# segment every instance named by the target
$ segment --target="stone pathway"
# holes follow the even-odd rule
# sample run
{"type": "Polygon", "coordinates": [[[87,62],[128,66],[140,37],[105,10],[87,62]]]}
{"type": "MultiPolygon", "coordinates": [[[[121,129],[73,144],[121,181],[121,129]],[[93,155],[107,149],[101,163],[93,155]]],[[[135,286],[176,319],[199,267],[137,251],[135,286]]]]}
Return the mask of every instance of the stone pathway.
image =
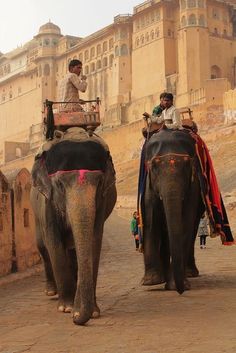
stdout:
{"type": "Polygon", "coordinates": [[[38,353],[209,353],[236,353],[236,337],[235,333],[236,323],[236,246],[228,247],[222,246],[219,239],[207,239],[207,249],[200,250],[196,243],[196,257],[201,277],[191,280],[193,290],[186,292],[181,296],[174,292],[167,292],[163,290],[163,286],[142,287],[140,283],[143,273],[143,262],[142,255],[134,250],[134,243],[129,230],[129,219],[119,217],[114,212],[106,226],[99,277],[97,297],[101,308],[101,318],[96,320],[90,320],[87,326],[81,327],[74,325],[70,314],[61,314],[56,311],[56,298],[50,299],[43,294],[44,280],[42,272],[38,269],[28,277],[21,274],[20,280],[14,281],[0,280],[0,306],[1,310],[0,329],[0,353],[19,353],[23,352],[38,353]]]}

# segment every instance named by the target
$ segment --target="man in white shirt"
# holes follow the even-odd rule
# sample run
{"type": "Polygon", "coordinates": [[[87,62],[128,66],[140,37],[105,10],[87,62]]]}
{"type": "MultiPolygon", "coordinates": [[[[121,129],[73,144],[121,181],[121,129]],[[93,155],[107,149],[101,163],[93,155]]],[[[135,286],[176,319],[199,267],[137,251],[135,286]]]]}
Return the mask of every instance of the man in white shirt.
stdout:
{"type": "Polygon", "coordinates": [[[70,61],[69,66],[69,72],[64,79],[61,80],[59,88],[59,93],[58,98],[60,102],[67,102],[62,104],[61,103],[60,111],[79,111],[83,110],[81,104],[80,105],[79,91],[85,92],[87,88],[87,84],[86,79],[88,78],[84,75],[81,75],[82,67],[82,61],[75,59],[70,61]]]}
{"type": "Polygon", "coordinates": [[[159,124],[163,122],[164,122],[165,126],[170,129],[181,129],[182,127],[181,119],[180,114],[178,110],[173,104],[173,95],[170,93],[166,93],[163,99],[163,104],[165,108],[162,112],[161,116],[150,116],[151,122],[157,123],[159,124]]]}

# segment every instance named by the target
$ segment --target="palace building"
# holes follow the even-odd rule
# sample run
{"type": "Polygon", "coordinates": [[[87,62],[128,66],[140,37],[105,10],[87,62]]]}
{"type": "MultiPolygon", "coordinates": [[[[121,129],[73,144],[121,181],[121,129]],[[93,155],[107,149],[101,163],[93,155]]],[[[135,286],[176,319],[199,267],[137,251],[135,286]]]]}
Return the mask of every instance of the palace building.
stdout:
{"type": "Polygon", "coordinates": [[[80,97],[84,99],[94,99],[98,96],[101,100],[101,115],[103,128],[125,124],[141,119],[143,111],[150,111],[159,101],[159,94],[165,90],[174,93],[177,107],[223,106],[223,93],[236,86],[236,1],[214,0],[148,0],[133,8],[133,14],[117,15],[112,24],[84,38],[61,34],[61,29],[50,21],[40,27],[38,34],[23,46],[4,54],[0,52],[0,163],[24,156],[35,151],[40,142],[42,130],[42,111],[44,99],[56,100],[58,84],[68,71],[68,62],[75,57],[83,62],[83,72],[88,78],[88,91],[80,97]]]}

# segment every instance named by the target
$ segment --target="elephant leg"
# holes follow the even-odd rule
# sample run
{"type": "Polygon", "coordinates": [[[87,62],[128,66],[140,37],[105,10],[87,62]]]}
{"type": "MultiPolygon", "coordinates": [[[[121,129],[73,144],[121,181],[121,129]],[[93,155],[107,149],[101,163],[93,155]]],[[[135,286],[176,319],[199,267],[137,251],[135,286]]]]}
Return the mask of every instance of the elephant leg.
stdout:
{"type": "Polygon", "coordinates": [[[70,263],[67,251],[63,243],[62,239],[62,235],[57,227],[58,221],[55,215],[50,208],[47,211],[47,220],[48,218],[47,227],[47,232],[46,245],[50,258],[57,287],[58,295],[59,299],[58,304],[58,311],[65,312],[71,312],[72,310],[75,292],[76,286],[75,278],[74,278],[70,267],[70,263]]]}
{"type": "Polygon", "coordinates": [[[43,260],[44,267],[46,279],[46,283],[45,294],[48,296],[53,296],[57,294],[57,288],[55,280],[51,263],[49,255],[47,250],[46,247],[42,246],[44,247],[40,247],[39,250],[43,260]]]}
{"type": "Polygon", "coordinates": [[[49,255],[47,250],[42,239],[42,232],[40,229],[39,221],[35,220],[36,226],[36,238],[37,246],[43,261],[44,268],[46,280],[46,283],[45,294],[49,296],[53,296],[57,294],[57,289],[55,280],[49,255]]]}
{"type": "Polygon", "coordinates": [[[165,282],[165,276],[163,270],[163,258],[161,258],[161,228],[157,226],[160,225],[162,221],[160,214],[156,214],[157,207],[157,203],[153,199],[149,200],[148,195],[145,199],[145,218],[144,249],[144,256],[145,272],[142,285],[153,285],[160,284],[165,282]]]}

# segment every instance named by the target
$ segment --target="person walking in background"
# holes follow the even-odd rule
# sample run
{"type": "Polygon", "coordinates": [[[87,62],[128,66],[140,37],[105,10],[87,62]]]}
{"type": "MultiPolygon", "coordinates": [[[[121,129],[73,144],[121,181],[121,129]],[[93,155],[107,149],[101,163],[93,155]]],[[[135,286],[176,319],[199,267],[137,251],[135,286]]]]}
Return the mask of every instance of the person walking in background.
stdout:
{"type": "Polygon", "coordinates": [[[134,237],[135,243],[135,247],[137,252],[139,249],[139,232],[138,227],[137,212],[134,212],[133,214],[133,218],[132,218],[130,226],[131,228],[131,232],[134,237]]]}
{"type": "Polygon", "coordinates": [[[206,247],[206,239],[209,234],[208,223],[208,219],[206,214],[205,212],[200,220],[198,231],[198,235],[200,238],[200,249],[205,249],[206,247]]]}

